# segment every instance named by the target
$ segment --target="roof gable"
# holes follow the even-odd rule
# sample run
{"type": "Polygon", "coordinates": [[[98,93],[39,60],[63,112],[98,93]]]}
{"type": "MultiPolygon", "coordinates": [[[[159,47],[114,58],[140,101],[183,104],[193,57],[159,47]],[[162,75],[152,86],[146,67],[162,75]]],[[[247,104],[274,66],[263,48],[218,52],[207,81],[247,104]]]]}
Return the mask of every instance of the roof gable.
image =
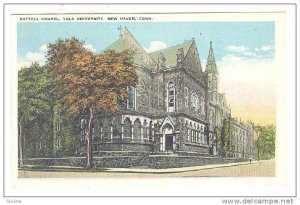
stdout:
{"type": "Polygon", "coordinates": [[[120,38],[112,44],[106,48],[105,47],[104,51],[111,50],[115,50],[115,52],[121,52],[125,50],[131,50],[135,53],[133,57],[134,59],[134,63],[142,66],[151,70],[155,67],[156,67],[156,63],[155,62],[151,57],[145,50],[136,40],[131,34],[126,27],[125,28],[120,36],[120,38]]]}
{"type": "Polygon", "coordinates": [[[178,49],[183,48],[184,56],[185,57],[193,42],[193,40],[192,40],[185,42],[181,44],[164,49],[150,53],[150,56],[156,61],[154,62],[158,62],[158,59],[161,52],[164,56],[166,60],[166,68],[169,68],[176,67],[177,63],[177,53],[178,49]]]}

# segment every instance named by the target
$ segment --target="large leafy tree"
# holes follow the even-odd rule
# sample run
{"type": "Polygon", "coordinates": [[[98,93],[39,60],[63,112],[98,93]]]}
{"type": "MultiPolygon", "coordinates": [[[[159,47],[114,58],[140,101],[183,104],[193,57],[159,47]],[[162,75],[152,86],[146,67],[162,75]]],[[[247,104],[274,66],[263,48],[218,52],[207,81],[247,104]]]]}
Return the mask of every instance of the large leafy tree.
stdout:
{"type": "Polygon", "coordinates": [[[32,139],[36,136],[41,135],[39,128],[42,128],[42,125],[46,123],[51,115],[53,104],[53,100],[52,96],[53,92],[53,86],[52,79],[47,66],[41,66],[35,62],[31,66],[25,67],[18,71],[18,119],[19,133],[18,137],[19,157],[19,163],[21,167],[23,164],[23,151],[24,145],[25,133],[31,133],[26,138],[36,144],[37,139],[32,139]],[[36,135],[33,133],[37,132],[36,135]]]}
{"type": "Polygon", "coordinates": [[[255,146],[258,160],[261,159],[268,159],[273,158],[275,157],[275,153],[276,143],[275,144],[276,138],[276,127],[273,125],[269,125],[263,126],[259,125],[255,125],[254,128],[257,138],[255,140],[255,146]]]}
{"type": "Polygon", "coordinates": [[[113,112],[117,111],[119,102],[126,99],[127,95],[127,86],[133,86],[137,84],[137,77],[133,63],[133,53],[127,50],[123,52],[119,53],[112,51],[108,51],[101,54],[95,54],[84,47],[83,43],[75,38],[60,40],[48,45],[47,59],[52,69],[56,85],[60,88],[58,95],[66,110],[70,116],[79,115],[84,115],[88,116],[87,131],[87,168],[91,167],[92,156],[91,135],[91,128],[95,112],[113,112]]]}

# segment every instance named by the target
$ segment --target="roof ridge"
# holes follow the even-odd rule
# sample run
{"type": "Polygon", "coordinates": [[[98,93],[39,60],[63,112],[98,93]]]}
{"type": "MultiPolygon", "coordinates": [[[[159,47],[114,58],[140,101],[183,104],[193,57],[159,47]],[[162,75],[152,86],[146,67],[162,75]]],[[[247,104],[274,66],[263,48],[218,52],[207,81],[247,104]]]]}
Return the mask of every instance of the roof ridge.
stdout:
{"type": "Polygon", "coordinates": [[[190,39],[192,40],[189,40],[185,42],[171,46],[163,49],[152,52],[148,53],[150,54],[162,51],[173,48],[180,45],[185,44],[189,42],[193,42],[194,40],[195,39],[190,39]]]}
{"type": "Polygon", "coordinates": [[[152,57],[145,49],[135,38],[127,28],[126,26],[123,30],[122,34],[119,39],[121,39],[126,45],[127,43],[125,39],[132,40],[137,47],[137,49],[141,51],[143,53],[140,55],[144,55],[144,57],[148,58],[149,62],[145,62],[143,61],[148,59],[143,59],[143,57],[141,56],[138,57],[146,64],[150,63],[149,64],[148,66],[151,66],[152,63],[157,64],[155,60],[152,57]],[[123,38],[124,37],[126,38],[123,38]]]}

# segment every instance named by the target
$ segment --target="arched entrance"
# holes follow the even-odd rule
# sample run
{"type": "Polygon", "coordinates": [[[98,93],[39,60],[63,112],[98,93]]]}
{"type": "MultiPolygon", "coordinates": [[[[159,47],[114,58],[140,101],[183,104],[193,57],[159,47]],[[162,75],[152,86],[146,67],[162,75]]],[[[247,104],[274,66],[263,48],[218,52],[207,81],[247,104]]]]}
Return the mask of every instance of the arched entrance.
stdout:
{"type": "Polygon", "coordinates": [[[176,145],[176,141],[175,136],[174,129],[172,125],[168,123],[166,123],[162,128],[162,134],[160,146],[160,151],[171,151],[175,150],[176,145]]]}

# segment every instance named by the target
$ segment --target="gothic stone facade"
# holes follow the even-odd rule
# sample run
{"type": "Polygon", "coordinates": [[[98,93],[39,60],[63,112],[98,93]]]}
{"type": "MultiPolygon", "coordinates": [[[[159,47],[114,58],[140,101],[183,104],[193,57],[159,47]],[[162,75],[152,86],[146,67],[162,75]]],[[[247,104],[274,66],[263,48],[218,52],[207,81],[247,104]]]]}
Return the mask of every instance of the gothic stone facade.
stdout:
{"type": "MultiPolygon", "coordinates": [[[[105,113],[98,114],[94,120],[92,132],[93,151],[97,153],[99,151],[125,151],[148,152],[191,152],[217,154],[216,147],[216,138],[215,127],[221,126],[224,118],[230,118],[230,110],[226,104],[225,95],[218,92],[218,73],[211,44],[205,73],[200,63],[199,53],[194,39],[175,46],[151,53],[147,53],[144,49],[135,39],[129,31],[125,28],[117,41],[105,49],[120,52],[126,49],[132,49],[135,53],[134,62],[137,67],[136,71],[138,76],[138,85],[128,88],[128,100],[120,105],[120,110],[117,114],[105,113]]],[[[86,139],[85,132],[86,119],[82,118],[81,123],[82,128],[81,135],[81,153],[85,152],[86,139]]]]}

